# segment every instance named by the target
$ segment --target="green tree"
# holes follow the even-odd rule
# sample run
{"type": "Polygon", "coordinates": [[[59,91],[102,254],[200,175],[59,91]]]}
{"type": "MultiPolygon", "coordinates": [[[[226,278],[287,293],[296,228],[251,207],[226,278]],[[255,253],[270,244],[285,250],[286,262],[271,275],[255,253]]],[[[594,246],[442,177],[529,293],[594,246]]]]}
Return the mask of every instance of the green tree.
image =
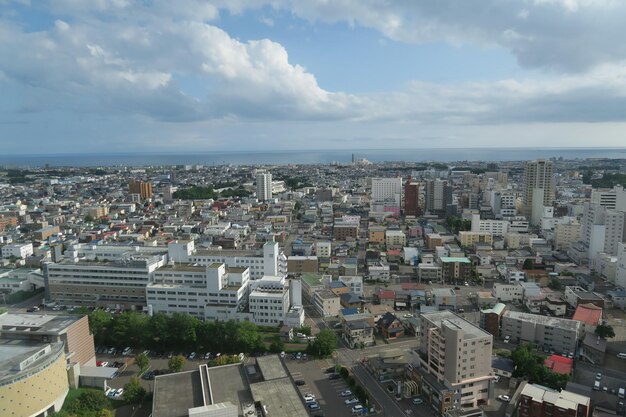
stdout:
{"type": "Polygon", "coordinates": [[[142,352],[142,353],[139,354],[135,356],[135,361],[137,365],[140,369],[140,373],[142,373],[146,370],[147,370],[150,364],[150,360],[146,354],[142,352]]]}
{"type": "Polygon", "coordinates": [[[96,344],[99,345],[104,344],[107,336],[106,331],[111,322],[112,318],[110,313],[108,313],[103,310],[95,310],[89,314],[88,318],[90,331],[94,338],[96,344]]]}
{"type": "Polygon", "coordinates": [[[271,343],[269,348],[270,352],[275,353],[279,353],[285,350],[285,344],[281,337],[277,335],[273,338],[272,343],[271,343]]]}
{"type": "Polygon", "coordinates": [[[534,261],[531,259],[526,259],[523,264],[522,269],[525,270],[529,270],[533,269],[534,265],[534,261]]]}
{"type": "Polygon", "coordinates": [[[85,216],[84,220],[85,222],[90,223],[94,221],[94,218],[90,215],[89,214],[85,216]]]}
{"type": "Polygon", "coordinates": [[[174,356],[168,360],[168,369],[172,372],[180,372],[183,368],[186,362],[186,360],[183,356],[179,355],[175,355],[177,356],[174,356]]]}
{"type": "Polygon", "coordinates": [[[170,317],[169,324],[168,335],[174,340],[177,347],[187,350],[196,346],[197,339],[196,330],[196,325],[198,320],[194,317],[187,314],[179,313],[175,313],[170,317]]]}
{"type": "Polygon", "coordinates": [[[294,330],[298,333],[302,333],[308,336],[311,336],[311,327],[309,326],[303,326],[298,329],[294,330]]]}
{"type": "Polygon", "coordinates": [[[93,413],[109,407],[109,402],[102,391],[89,390],[82,393],[75,399],[68,404],[66,408],[69,414],[74,413],[78,415],[90,415],[93,413]]]}
{"type": "Polygon", "coordinates": [[[149,341],[150,336],[149,329],[149,316],[144,314],[132,311],[128,311],[116,316],[115,316],[111,323],[111,329],[109,333],[111,340],[114,341],[120,345],[127,345],[135,348],[145,346],[149,341]]]}
{"type": "Polygon", "coordinates": [[[320,357],[326,357],[332,354],[336,347],[337,341],[335,333],[329,329],[322,329],[317,335],[315,341],[309,345],[309,352],[320,357]]]}
{"type": "Polygon", "coordinates": [[[615,337],[615,333],[613,327],[609,325],[607,325],[601,324],[596,327],[595,334],[605,339],[615,337]]]}
{"type": "Polygon", "coordinates": [[[125,401],[129,404],[137,404],[142,402],[146,394],[146,390],[142,387],[137,377],[131,377],[130,381],[124,385],[124,397],[125,401]]]}
{"type": "Polygon", "coordinates": [[[253,322],[243,321],[238,323],[236,335],[237,346],[244,352],[248,353],[253,351],[260,346],[261,338],[257,327],[253,322]]]}
{"type": "Polygon", "coordinates": [[[548,284],[548,287],[554,290],[561,290],[563,287],[563,285],[559,279],[555,277],[556,278],[552,278],[548,284]]]}

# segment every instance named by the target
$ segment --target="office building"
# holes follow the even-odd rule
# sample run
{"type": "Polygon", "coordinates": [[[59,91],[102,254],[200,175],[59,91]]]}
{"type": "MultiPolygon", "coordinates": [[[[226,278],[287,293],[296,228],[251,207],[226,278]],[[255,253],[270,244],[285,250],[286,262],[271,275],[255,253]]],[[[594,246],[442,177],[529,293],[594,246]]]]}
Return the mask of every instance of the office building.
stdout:
{"type": "Polygon", "coordinates": [[[393,216],[399,216],[401,207],[403,186],[401,177],[396,177],[394,178],[372,178],[371,183],[372,187],[370,203],[370,212],[379,213],[386,213],[393,216]]]}
{"type": "Polygon", "coordinates": [[[582,239],[587,251],[590,269],[593,270],[597,269],[596,260],[598,254],[605,253],[613,256],[617,255],[618,244],[622,242],[624,234],[624,225],[625,213],[620,211],[609,209],[598,204],[586,203],[584,206],[584,212],[582,230],[582,239]]]}
{"type": "Polygon", "coordinates": [[[533,161],[527,161],[524,166],[522,197],[522,212],[527,218],[531,219],[531,224],[536,225],[540,224],[542,211],[544,206],[552,206],[554,202],[553,165],[553,162],[541,159],[533,161]]]}
{"type": "Polygon", "coordinates": [[[255,324],[263,326],[275,326],[283,324],[285,315],[289,311],[290,307],[289,285],[285,277],[266,276],[250,283],[249,310],[252,315],[252,320],[255,324]]]}
{"type": "Polygon", "coordinates": [[[626,191],[623,186],[617,185],[610,189],[592,189],[591,200],[591,204],[597,204],[608,209],[617,210],[622,212],[626,211],[626,191]]]}
{"type": "Polygon", "coordinates": [[[272,174],[266,171],[262,170],[261,171],[257,171],[255,175],[257,200],[261,201],[265,201],[271,199],[273,190],[272,185],[272,174]]]}
{"type": "Polygon", "coordinates": [[[446,212],[449,205],[452,204],[452,187],[449,185],[447,180],[436,179],[434,180],[427,180],[425,186],[425,211],[431,214],[444,215],[446,212]]]}
{"type": "Polygon", "coordinates": [[[29,256],[33,255],[33,247],[32,243],[15,243],[13,244],[8,244],[2,247],[1,250],[2,258],[8,258],[13,257],[19,259],[24,259],[29,256]]]}
{"type": "Polygon", "coordinates": [[[152,198],[153,193],[152,190],[152,184],[150,183],[139,181],[130,181],[128,190],[129,194],[139,195],[141,201],[152,198]]]}
{"type": "Polygon", "coordinates": [[[493,344],[493,336],[470,322],[447,310],[438,312],[422,313],[420,321],[420,345],[419,349],[422,377],[422,391],[427,400],[442,414],[450,409],[472,409],[482,404],[488,403],[492,392],[491,360],[493,344]]]}
{"type": "Polygon", "coordinates": [[[536,348],[551,350],[561,353],[575,352],[577,342],[581,333],[581,329],[580,322],[574,320],[552,317],[536,314],[523,313],[512,311],[505,311],[502,317],[501,335],[504,337],[509,336],[512,343],[529,343],[538,347],[536,348]]]}
{"type": "Polygon", "coordinates": [[[167,264],[167,254],[146,255],[138,254],[133,254],[114,261],[98,260],[89,261],[85,260],[76,262],[65,260],[59,263],[46,263],[43,267],[43,271],[45,286],[45,299],[59,304],[131,310],[142,310],[146,305],[146,286],[152,282],[154,271],[167,264]]]}

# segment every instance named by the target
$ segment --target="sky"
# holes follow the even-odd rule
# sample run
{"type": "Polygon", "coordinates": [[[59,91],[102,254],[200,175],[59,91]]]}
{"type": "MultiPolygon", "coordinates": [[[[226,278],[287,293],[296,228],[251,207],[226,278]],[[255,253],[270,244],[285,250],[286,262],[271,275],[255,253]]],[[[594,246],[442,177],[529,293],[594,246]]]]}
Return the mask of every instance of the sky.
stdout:
{"type": "Polygon", "coordinates": [[[0,148],[5,155],[112,152],[180,152],[406,148],[489,147],[626,147],[626,0],[227,0],[0,0],[0,148]]]}

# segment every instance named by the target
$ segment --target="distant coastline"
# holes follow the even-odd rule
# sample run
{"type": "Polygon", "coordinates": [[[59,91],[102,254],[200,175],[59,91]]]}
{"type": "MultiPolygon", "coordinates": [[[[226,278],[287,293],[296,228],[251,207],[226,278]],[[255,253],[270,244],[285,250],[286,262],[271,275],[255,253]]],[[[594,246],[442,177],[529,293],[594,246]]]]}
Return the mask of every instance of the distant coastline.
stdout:
{"type": "Polygon", "coordinates": [[[626,159],[626,148],[464,148],[451,149],[441,148],[403,149],[314,150],[254,151],[225,151],[186,153],[143,153],[137,152],[123,153],[95,153],[40,155],[0,155],[0,165],[7,167],[42,167],[48,165],[52,167],[138,166],[157,166],[198,164],[205,165],[269,165],[350,163],[354,155],[355,160],[366,159],[372,162],[409,162],[418,163],[428,161],[444,162],[467,161],[511,161],[541,158],[561,158],[569,160],[595,158],[626,159]]]}

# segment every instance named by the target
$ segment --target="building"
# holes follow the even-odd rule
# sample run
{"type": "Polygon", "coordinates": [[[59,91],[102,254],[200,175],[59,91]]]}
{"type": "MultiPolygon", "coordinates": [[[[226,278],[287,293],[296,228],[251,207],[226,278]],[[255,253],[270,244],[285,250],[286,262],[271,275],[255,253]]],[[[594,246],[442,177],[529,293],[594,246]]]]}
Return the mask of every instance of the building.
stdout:
{"type": "Polygon", "coordinates": [[[272,185],[272,174],[264,170],[258,170],[255,175],[257,200],[261,201],[265,201],[271,199],[273,190],[272,185]]]}
{"type": "Polygon", "coordinates": [[[390,269],[389,265],[384,265],[372,265],[368,267],[369,279],[372,281],[389,282],[390,276],[390,269]]]}
{"type": "Polygon", "coordinates": [[[331,242],[327,241],[317,241],[315,244],[316,252],[316,256],[319,258],[330,258],[332,253],[331,246],[331,242]]]}
{"type": "Polygon", "coordinates": [[[421,215],[421,208],[419,200],[420,194],[420,186],[419,182],[414,182],[410,175],[404,187],[404,212],[405,216],[413,216],[417,217],[421,215]]]}
{"type": "Polygon", "coordinates": [[[385,233],[385,241],[387,248],[398,248],[406,246],[406,235],[400,230],[387,230],[385,233]]]}
{"type": "Polygon", "coordinates": [[[290,308],[289,284],[284,277],[266,276],[250,283],[251,290],[249,298],[249,310],[253,317],[253,322],[258,325],[265,326],[277,326],[283,324],[285,316],[290,308]]]}
{"type": "Polygon", "coordinates": [[[558,391],[538,385],[526,383],[520,386],[521,390],[518,397],[517,412],[519,417],[589,417],[591,398],[565,390],[558,391]]]}
{"type": "Polygon", "coordinates": [[[618,245],[622,242],[624,234],[624,221],[625,213],[620,211],[609,209],[598,204],[585,203],[582,230],[582,239],[587,252],[590,268],[593,272],[596,268],[596,259],[599,253],[604,253],[615,256],[618,252],[618,245]]]}
{"type": "Polygon", "coordinates": [[[585,359],[591,363],[595,365],[604,365],[606,354],[606,346],[607,340],[591,333],[586,333],[584,338],[580,345],[579,356],[585,359]]]}
{"type": "Polygon", "coordinates": [[[577,342],[581,334],[581,327],[579,322],[572,320],[545,316],[536,314],[522,313],[508,310],[502,316],[501,337],[509,337],[512,343],[530,343],[541,349],[567,353],[576,351],[577,342]]]}
{"type": "Polygon", "coordinates": [[[150,183],[139,181],[132,181],[129,183],[128,194],[134,194],[139,195],[141,201],[152,198],[153,193],[152,188],[152,184],[150,183]]]}
{"type": "Polygon", "coordinates": [[[205,267],[186,264],[179,264],[163,266],[154,272],[153,282],[146,287],[146,302],[151,307],[153,312],[174,313],[183,313],[191,315],[199,319],[220,320],[238,320],[252,319],[247,312],[249,289],[250,273],[249,268],[226,268],[223,263],[215,263],[205,267]]]}
{"type": "Polygon", "coordinates": [[[432,301],[432,305],[440,310],[447,309],[456,309],[457,305],[457,296],[455,292],[452,288],[432,288],[431,291],[432,301]]]}
{"type": "Polygon", "coordinates": [[[290,273],[318,273],[318,256],[290,256],[287,260],[288,265],[287,270],[290,273]]]}
{"type": "Polygon", "coordinates": [[[202,364],[195,370],[156,376],[154,383],[154,391],[151,416],[156,417],[228,417],[270,415],[274,417],[308,417],[308,413],[300,394],[277,354],[257,358],[253,365],[241,363],[212,367],[202,364]]]}
{"type": "Polygon", "coordinates": [[[28,257],[33,255],[33,247],[32,243],[16,243],[12,244],[7,244],[1,248],[2,258],[7,258],[14,257],[20,259],[25,259],[28,257]]]}
{"type": "Polygon", "coordinates": [[[383,226],[371,226],[368,230],[368,243],[383,244],[385,243],[385,237],[386,228],[383,226]]]}
{"type": "Polygon", "coordinates": [[[620,242],[618,245],[617,263],[616,272],[615,283],[619,288],[626,289],[626,244],[620,242]]]}
{"type": "Polygon", "coordinates": [[[338,276],[338,280],[346,285],[349,289],[349,291],[359,296],[364,296],[363,285],[363,278],[360,276],[338,276]]]}
{"type": "Polygon", "coordinates": [[[250,278],[253,280],[258,279],[264,276],[283,276],[287,274],[287,258],[277,242],[266,242],[261,250],[196,250],[192,241],[179,241],[168,244],[169,259],[176,262],[193,263],[206,266],[215,263],[223,263],[228,267],[241,267],[250,269],[250,278]]]}
{"type": "Polygon", "coordinates": [[[440,261],[442,269],[442,279],[444,283],[462,283],[470,280],[471,276],[471,262],[468,258],[462,257],[441,257],[440,261]]]}
{"type": "Polygon", "coordinates": [[[496,282],[493,286],[492,293],[495,298],[499,301],[506,302],[511,302],[522,303],[524,296],[524,287],[518,284],[505,284],[496,282]]]}
{"type": "Polygon", "coordinates": [[[333,317],[338,315],[341,308],[340,297],[333,292],[329,290],[325,289],[321,289],[314,292],[312,302],[313,300],[313,305],[318,313],[323,317],[333,317]]]}
{"type": "Polygon", "coordinates": [[[480,311],[480,327],[495,337],[500,337],[500,331],[502,315],[506,310],[506,305],[502,303],[497,303],[491,308],[480,311]]]}
{"type": "Polygon", "coordinates": [[[478,243],[492,245],[493,241],[493,237],[492,233],[488,232],[481,232],[463,231],[459,231],[459,237],[460,245],[463,247],[470,247],[478,243]]]}
{"type": "Polygon", "coordinates": [[[599,189],[593,188],[591,195],[591,204],[598,204],[609,209],[622,211],[626,211],[626,191],[622,185],[617,185],[610,189],[599,189]]]}
{"type": "Polygon", "coordinates": [[[98,307],[105,307],[128,310],[142,310],[146,305],[146,287],[152,282],[154,272],[167,263],[167,254],[156,255],[129,254],[121,259],[113,261],[82,261],[74,262],[67,260],[57,263],[44,263],[43,270],[45,286],[45,299],[59,304],[98,307]]]}
{"type": "Polygon", "coordinates": [[[565,250],[569,248],[572,244],[580,240],[582,225],[577,221],[573,220],[567,223],[556,223],[554,231],[554,245],[556,250],[565,250]]]}
{"type": "Polygon", "coordinates": [[[544,206],[552,206],[554,202],[553,162],[540,159],[533,161],[527,161],[524,166],[522,197],[522,214],[531,219],[532,225],[538,225],[541,219],[544,206]]]}
{"type": "Polygon", "coordinates": [[[571,307],[574,308],[581,304],[592,304],[598,307],[604,308],[604,299],[600,296],[593,292],[585,290],[584,288],[577,286],[566,286],[564,293],[564,298],[571,307]]]}
{"type": "Polygon", "coordinates": [[[588,333],[592,335],[595,331],[598,325],[602,324],[602,319],[603,309],[593,304],[578,304],[572,319],[581,322],[581,329],[584,334],[588,333]]]}
{"type": "Polygon", "coordinates": [[[447,180],[436,179],[434,180],[427,180],[425,186],[425,210],[431,214],[441,215],[445,214],[450,204],[452,204],[452,187],[449,185],[447,180]]]}
{"type": "Polygon", "coordinates": [[[402,200],[402,191],[403,189],[401,177],[396,177],[394,178],[372,178],[371,181],[372,187],[370,205],[370,211],[380,213],[388,213],[394,216],[399,216],[402,200]]]}
{"type": "Polygon", "coordinates": [[[492,394],[492,371],[491,364],[493,336],[462,318],[449,311],[422,313],[420,321],[420,340],[419,353],[421,366],[420,371],[424,374],[421,379],[422,391],[425,397],[435,409],[442,413],[453,408],[462,409],[472,409],[482,404],[487,404],[492,394]]]}
{"type": "Polygon", "coordinates": [[[371,346],[375,343],[374,333],[375,325],[373,317],[368,313],[356,313],[358,314],[340,315],[340,322],[342,325],[342,337],[351,349],[360,347],[371,346]]]}
{"type": "Polygon", "coordinates": [[[396,315],[390,312],[386,312],[377,322],[377,327],[384,338],[389,339],[393,339],[404,336],[404,325],[396,315]]]}

